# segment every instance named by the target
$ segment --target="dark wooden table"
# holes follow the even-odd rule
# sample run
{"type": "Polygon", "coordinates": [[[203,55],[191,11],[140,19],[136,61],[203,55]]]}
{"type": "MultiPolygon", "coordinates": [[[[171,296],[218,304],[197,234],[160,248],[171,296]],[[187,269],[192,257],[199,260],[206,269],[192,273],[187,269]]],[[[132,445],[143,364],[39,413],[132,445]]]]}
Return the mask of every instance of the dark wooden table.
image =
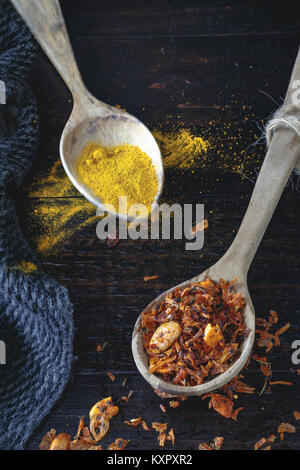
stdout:
{"type": "MultiPolygon", "coordinates": [[[[97,400],[110,395],[116,400],[133,388],[137,392],[112,421],[110,433],[103,442],[105,446],[119,436],[131,439],[128,449],[158,449],[157,434],[126,426],[122,420],[142,416],[150,425],[152,421],[168,422],[174,429],[177,449],[197,449],[200,442],[209,442],[216,436],[225,436],[224,449],[251,449],[258,439],[275,431],[282,420],[295,424],[292,412],[300,408],[299,377],[291,360],[291,342],[300,338],[299,193],[295,190],[299,179],[295,176],[284,193],[249,272],[249,285],[257,315],[262,316],[273,308],[279,312],[279,327],[290,320],[291,327],[283,338],[283,345],[270,353],[274,379],[292,380],[293,387],[276,386],[269,394],[240,395],[237,406],[245,406],[236,422],[223,418],[207,407],[207,401],[192,397],[176,409],[167,408],[166,415],[159,408],[161,401],[138,373],[131,355],[131,332],[140,310],[160,292],[199,273],[218,259],[230,244],[240,223],[253,188],[253,181],[219,169],[217,165],[185,178],[176,173],[167,176],[166,192],[173,202],[204,202],[209,225],[201,252],[184,251],[184,240],[161,241],[122,241],[113,250],[97,239],[94,225],[81,231],[64,243],[58,254],[43,258],[45,269],[69,289],[74,306],[74,315],[77,329],[74,350],[77,357],[70,382],[64,394],[28,442],[28,449],[37,449],[42,435],[52,427],[75,434],[79,416],[84,415],[97,400]],[[159,279],[145,283],[142,277],[159,273],[159,279]],[[109,343],[101,355],[96,353],[96,344],[109,343]],[[117,378],[113,384],[105,374],[111,370],[117,378]],[[129,377],[125,388],[121,385],[125,377],[129,377]]],[[[150,2],[117,0],[61,0],[62,6],[77,60],[86,84],[94,95],[106,102],[123,106],[153,129],[169,120],[169,126],[190,127],[224,145],[224,153],[230,155],[231,136],[238,136],[236,152],[247,149],[249,174],[256,175],[264,155],[264,147],[248,148],[260,133],[259,128],[284,96],[299,43],[299,18],[296,3],[288,8],[276,6],[275,2],[246,1],[238,2],[200,0],[154,0],[150,2]],[[231,122],[232,126],[226,135],[222,130],[231,122]]],[[[59,138],[71,109],[70,94],[46,57],[39,50],[37,63],[30,77],[30,83],[37,97],[41,122],[41,144],[30,178],[48,169],[58,157],[59,138]]],[[[296,424],[298,432],[275,444],[273,448],[300,449],[300,426],[296,424]]],[[[263,379],[256,366],[251,365],[244,380],[261,390],[263,379]]],[[[21,200],[25,208],[34,201],[21,200]]]]}

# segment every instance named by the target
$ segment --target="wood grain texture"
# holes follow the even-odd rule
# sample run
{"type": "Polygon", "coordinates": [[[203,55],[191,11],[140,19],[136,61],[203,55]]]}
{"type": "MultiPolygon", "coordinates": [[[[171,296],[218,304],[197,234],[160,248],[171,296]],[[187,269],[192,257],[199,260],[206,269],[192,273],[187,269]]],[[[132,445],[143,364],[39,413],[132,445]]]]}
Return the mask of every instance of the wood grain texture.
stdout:
{"type": "MultiPolygon", "coordinates": [[[[251,449],[258,439],[275,431],[282,420],[294,423],[292,413],[298,407],[300,395],[299,378],[293,371],[291,343],[300,338],[299,225],[299,193],[295,192],[297,178],[287,188],[275,212],[249,273],[249,286],[256,313],[263,316],[270,308],[278,310],[281,326],[289,320],[292,326],[284,336],[281,348],[270,353],[274,380],[292,380],[293,387],[274,387],[272,394],[239,397],[238,406],[245,406],[236,423],[223,418],[207,408],[207,402],[193,397],[174,410],[168,408],[165,416],[158,407],[161,401],[137,372],[132,359],[130,345],[132,327],[142,308],[162,291],[206,269],[224,253],[232,241],[247,205],[254,183],[219,169],[211,168],[187,178],[172,173],[166,181],[169,196],[183,202],[203,202],[209,223],[204,248],[198,255],[184,250],[184,241],[124,241],[111,250],[95,236],[95,226],[86,228],[64,244],[59,253],[44,259],[45,269],[69,289],[75,309],[76,335],[74,350],[77,360],[74,364],[73,377],[64,395],[29,441],[28,448],[37,450],[42,434],[52,428],[75,433],[79,416],[87,414],[90,406],[103,397],[111,394],[115,400],[133,388],[137,392],[114,420],[104,444],[112,442],[116,437],[131,438],[130,449],[158,449],[157,433],[131,429],[122,420],[142,415],[150,425],[151,421],[169,422],[174,429],[177,449],[197,449],[199,442],[208,442],[217,435],[225,437],[224,449],[251,449]],[[103,353],[96,354],[96,344],[110,342],[103,353]],[[159,273],[159,279],[145,283],[143,276],[159,273]],[[113,384],[105,374],[109,369],[117,376],[113,384]],[[126,375],[129,379],[124,389],[121,384],[126,375]]],[[[192,1],[126,2],[73,1],[63,0],[61,4],[78,64],[86,85],[96,97],[110,104],[120,104],[152,128],[165,123],[167,114],[171,125],[193,126],[199,132],[210,134],[210,122],[214,120],[213,134],[230,150],[229,140],[221,132],[225,122],[235,122],[234,128],[227,136],[235,135],[240,127],[238,151],[247,148],[255,139],[259,124],[277,107],[265,92],[279,103],[284,96],[299,42],[299,19],[291,11],[256,2],[243,1],[236,7],[228,6],[228,2],[192,1]],[[254,116],[247,110],[247,121],[241,105],[250,106],[254,116]],[[160,83],[160,87],[152,87],[153,83],[160,83]]],[[[37,97],[41,119],[41,139],[39,152],[26,184],[36,175],[49,169],[58,156],[59,137],[72,108],[69,93],[48,60],[40,53],[29,81],[37,97]]],[[[32,244],[34,238],[28,228],[28,218],[33,200],[24,197],[26,187],[16,199],[23,228],[32,244]]],[[[300,449],[299,427],[296,423],[297,433],[276,444],[273,448],[300,449]]],[[[245,380],[259,390],[263,385],[261,374],[251,365],[245,380]]],[[[263,148],[256,151],[250,166],[258,170],[263,157],[263,148]]]]}

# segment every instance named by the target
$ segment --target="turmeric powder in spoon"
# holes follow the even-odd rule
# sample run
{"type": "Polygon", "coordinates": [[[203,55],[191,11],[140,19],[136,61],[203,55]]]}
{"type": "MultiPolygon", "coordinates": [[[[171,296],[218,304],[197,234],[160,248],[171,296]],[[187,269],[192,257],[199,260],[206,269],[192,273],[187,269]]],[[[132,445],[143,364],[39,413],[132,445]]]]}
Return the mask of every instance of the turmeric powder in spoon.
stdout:
{"type": "Polygon", "coordinates": [[[126,143],[119,145],[109,147],[103,146],[95,142],[91,142],[86,145],[82,151],[77,163],[77,171],[80,178],[95,194],[100,197],[105,205],[113,205],[117,213],[123,209],[119,207],[119,196],[127,196],[127,206],[129,207],[134,204],[144,204],[147,209],[148,215],[151,211],[151,204],[153,203],[158,191],[158,182],[155,169],[149,156],[138,147],[126,143]]]}

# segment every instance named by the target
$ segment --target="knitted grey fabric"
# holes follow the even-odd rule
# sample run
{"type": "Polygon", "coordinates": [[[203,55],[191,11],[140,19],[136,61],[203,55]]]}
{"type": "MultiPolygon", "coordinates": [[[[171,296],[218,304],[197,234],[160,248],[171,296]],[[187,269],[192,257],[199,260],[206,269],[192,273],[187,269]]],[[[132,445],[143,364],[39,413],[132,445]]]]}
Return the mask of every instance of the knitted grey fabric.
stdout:
{"type": "Polygon", "coordinates": [[[22,449],[26,441],[45,415],[49,412],[67,384],[70,372],[72,359],[73,326],[72,309],[67,290],[46,274],[22,235],[12,200],[17,194],[16,190],[30,168],[38,143],[38,132],[36,104],[31,92],[25,82],[25,77],[34,56],[34,47],[32,38],[24,24],[6,0],[0,0],[0,78],[6,85],[6,104],[0,105],[0,340],[4,341],[6,346],[6,364],[0,364],[0,449],[22,449]],[[39,268],[31,274],[26,274],[18,268],[21,261],[31,261],[39,268]]]}

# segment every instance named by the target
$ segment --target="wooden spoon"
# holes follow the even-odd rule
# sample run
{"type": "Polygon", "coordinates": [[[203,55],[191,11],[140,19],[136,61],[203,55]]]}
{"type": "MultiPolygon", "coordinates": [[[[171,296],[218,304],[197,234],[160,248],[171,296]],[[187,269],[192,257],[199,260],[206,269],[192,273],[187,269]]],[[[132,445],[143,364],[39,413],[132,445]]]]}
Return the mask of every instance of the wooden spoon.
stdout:
{"type": "MultiPolygon", "coordinates": [[[[249,335],[242,345],[240,356],[227,371],[200,385],[194,386],[180,386],[163,380],[159,377],[148,372],[148,357],[143,347],[142,337],[140,332],[141,314],[137,320],[133,331],[132,346],[133,356],[138,369],[144,378],[151,384],[153,388],[170,395],[200,395],[222,387],[238,374],[244,366],[251,352],[255,335],[255,313],[248,289],[247,282],[247,274],[254,256],[291,173],[300,156],[300,139],[296,132],[289,128],[277,127],[261,169],[247,210],[239,230],[231,246],[222,258],[214,265],[201,274],[177,286],[182,288],[196,282],[201,281],[208,277],[218,282],[222,277],[226,280],[231,280],[237,277],[236,291],[242,293],[246,302],[244,313],[245,322],[250,331],[249,335]]],[[[295,90],[293,86],[295,80],[300,79],[300,51],[297,57],[285,102],[290,114],[295,115],[300,121],[300,104],[294,103],[291,96],[295,90]]],[[[160,304],[166,293],[176,289],[174,287],[159,296],[146,307],[145,312],[160,304]]]]}
{"type": "MultiPolygon", "coordinates": [[[[63,131],[60,142],[60,157],[66,173],[76,188],[92,203],[104,211],[103,201],[86,185],[81,182],[76,171],[76,162],[81,151],[88,142],[95,141],[105,146],[116,145],[126,143],[137,146],[151,158],[156,171],[158,182],[158,191],[153,202],[157,204],[163,188],[164,172],[160,150],[152,134],[144,124],[136,118],[128,113],[100,101],[90,94],[84,85],[77,66],[70,43],[64,20],[58,0],[12,0],[13,4],[26,23],[45,52],[54,65],[69,88],[73,96],[74,106],[70,117],[63,131]]],[[[127,219],[126,214],[118,214],[120,219],[127,219]]]]}

